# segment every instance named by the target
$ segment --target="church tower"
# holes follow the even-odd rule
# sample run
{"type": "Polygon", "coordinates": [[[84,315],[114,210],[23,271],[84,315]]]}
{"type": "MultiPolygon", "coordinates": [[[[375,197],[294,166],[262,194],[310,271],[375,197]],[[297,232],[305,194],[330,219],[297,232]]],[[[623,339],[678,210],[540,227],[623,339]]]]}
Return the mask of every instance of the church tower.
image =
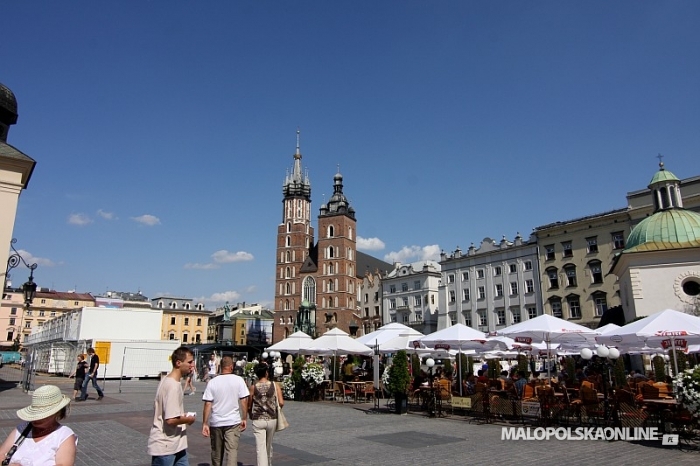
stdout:
{"type": "Polygon", "coordinates": [[[287,336],[281,323],[290,323],[296,318],[296,312],[302,301],[302,286],[300,270],[314,243],[314,230],[311,224],[311,185],[308,175],[302,172],[302,156],[300,150],[300,133],[297,129],[297,143],[292,172],[288,172],[283,184],[283,199],[282,222],[278,225],[277,238],[275,303],[276,321],[273,327],[273,341],[279,341],[287,336]]]}
{"type": "Polygon", "coordinates": [[[327,203],[321,206],[318,221],[319,237],[317,247],[317,318],[316,325],[320,334],[336,326],[348,332],[356,306],[357,288],[356,267],[356,225],[355,212],[343,192],[343,176],[338,172],[334,177],[333,194],[327,203]]]}

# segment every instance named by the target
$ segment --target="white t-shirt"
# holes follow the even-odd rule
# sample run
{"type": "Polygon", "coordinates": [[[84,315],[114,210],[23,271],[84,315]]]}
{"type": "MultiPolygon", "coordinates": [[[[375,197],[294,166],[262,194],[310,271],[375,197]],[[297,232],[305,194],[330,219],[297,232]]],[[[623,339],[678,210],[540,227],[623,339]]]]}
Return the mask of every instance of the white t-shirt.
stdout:
{"type": "MultiPolygon", "coordinates": [[[[59,428],[38,442],[35,442],[30,431],[11,459],[10,463],[16,463],[21,464],[22,460],[30,460],[33,466],[55,466],[56,461],[55,457],[59,447],[71,436],[76,434],[67,426],[60,426],[59,428]]],[[[15,442],[27,425],[25,422],[18,426],[15,432],[15,442]]],[[[78,441],[76,435],[75,440],[76,446],[78,441]]]]}
{"type": "Polygon", "coordinates": [[[249,397],[249,391],[242,377],[233,374],[220,375],[208,382],[202,398],[204,401],[208,401],[212,403],[209,425],[215,427],[233,426],[241,423],[241,417],[239,405],[239,399],[249,397]]]}
{"type": "Polygon", "coordinates": [[[174,426],[169,425],[164,421],[185,415],[183,404],[183,391],[180,382],[171,377],[166,377],[159,383],[154,405],[154,415],[148,441],[148,454],[152,456],[162,456],[175,454],[187,448],[186,423],[174,426]]]}
{"type": "Polygon", "coordinates": [[[209,368],[208,374],[211,375],[216,375],[216,362],[215,360],[213,361],[211,360],[208,362],[209,368]]]}

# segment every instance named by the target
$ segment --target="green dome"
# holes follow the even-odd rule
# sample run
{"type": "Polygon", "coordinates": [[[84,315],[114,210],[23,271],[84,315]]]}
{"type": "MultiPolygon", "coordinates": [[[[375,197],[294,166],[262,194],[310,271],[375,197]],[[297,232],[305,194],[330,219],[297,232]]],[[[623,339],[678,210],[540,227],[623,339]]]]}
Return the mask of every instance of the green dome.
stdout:
{"type": "Polygon", "coordinates": [[[660,166],[660,170],[656,172],[649,184],[649,188],[660,182],[679,181],[679,180],[673,173],[663,168],[663,162],[660,166]]]}
{"type": "Polygon", "coordinates": [[[700,214],[684,209],[670,209],[657,212],[639,223],[632,231],[628,237],[625,252],[664,250],[691,247],[700,247],[700,214]]]}

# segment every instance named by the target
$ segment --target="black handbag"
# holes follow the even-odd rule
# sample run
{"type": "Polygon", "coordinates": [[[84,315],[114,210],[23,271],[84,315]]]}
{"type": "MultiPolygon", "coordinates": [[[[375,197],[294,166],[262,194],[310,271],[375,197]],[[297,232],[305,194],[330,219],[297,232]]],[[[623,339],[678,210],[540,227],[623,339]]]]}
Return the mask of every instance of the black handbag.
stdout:
{"type": "Polygon", "coordinates": [[[2,466],[9,466],[11,459],[28,434],[32,427],[32,423],[28,423],[26,427],[12,446],[8,452],[6,456],[2,462],[2,466]]]}

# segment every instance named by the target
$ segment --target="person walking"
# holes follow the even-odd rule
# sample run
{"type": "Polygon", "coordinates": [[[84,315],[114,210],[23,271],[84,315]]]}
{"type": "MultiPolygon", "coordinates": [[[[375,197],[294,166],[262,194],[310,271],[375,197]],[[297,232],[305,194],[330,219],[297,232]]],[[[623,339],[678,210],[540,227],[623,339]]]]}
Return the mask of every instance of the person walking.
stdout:
{"type": "Polygon", "coordinates": [[[103,399],[103,392],[97,382],[98,372],[100,364],[99,356],[96,354],[94,349],[91,347],[87,349],[89,361],[89,369],[82,386],[81,397],[77,401],[85,401],[88,397],[87,391],[89,383],[92,379],[92,384],[98,394],[97,400],[99,401],[103,399]]]}
{"type": "Polygon", "coordinates": [[[277,424],[277,403],[281,408],[284,404],[280,386],[269,380],[269,366],[265,363],[261,363],[256,366],[254,371],[258,381],[250,387],[251,398],[250,407],[250,414],[256,446],[257,466],[270,466],[272,459],[272,443],[277,424]]]}
{"type": "Polygon", "coordinates": [[[207,381],[207,382],[216,376],[218,372],[219,367],[216,358],[216,354],[212,353],[210,357],[210,359],[207,363],[207,373],[205,381],[207,381]]]}
{"type": "Polygon", "coordinates": [[[196,391],[196,388],[193,383],[194,376],[196,371],[192,370],[189,375],[185,377],[185,384],[184,389],[186,392],[189,388],[189,393],[186,394],[188,395],[194,395],[196,391]]]}
{"type": "Polygon", "coordinates": [[[69,427],[61,425],[60,421],[67,415],[70,398],[62,394],[60,388],[54,385],[45,385],[36,389],[32,395],[31,405],[17,411],[17,416],[24,422],[11,431],[7,438],[0,447],[0,458],[7,459],[10,465],[57,465],[74,466],[76,454],[77,436],[69,427]]]}
{"type": "Polygon", "coordinates": [[[209,437],[211,445],[211,466],[236,466],[239,441],[241,434],[246,428],[246,420],[248,412],[248,404],[249,390],[244,381],[240,376],[233,374],[234,363],[230,356],[224,356],[221,361],[221,374],[208,382],[203,395],[204,404],[202,433],[204,437],[209,437]],[[227,458],[224,464],[224,452],[227,458]]]}
{"type": "Polygon", "coordinates": [[[154,413],[152,425],[149,435],[147,451],[151,457],[151,466],[188,466],[186,426],[195,423],[195,416],[184,413],[183,398],[183,392],[181,382],[182,378],[189,374],[194,366],[193,352],[187,347],[181,346],[172,352],[171,359],[173,370],[159,383],[154,404],[154,413]]]}
{"type": "Polygon", "coordinates": [[[78,394],[82,392],[82,386],[85,378],[88,365],[83,354],[79,354],[77,357],[77,363],[76,367],[73,372],[69,376],[69,378],[75,376],[75,381],[74,385],[73,398],[75,401],[79,401],[78,394]]]}

